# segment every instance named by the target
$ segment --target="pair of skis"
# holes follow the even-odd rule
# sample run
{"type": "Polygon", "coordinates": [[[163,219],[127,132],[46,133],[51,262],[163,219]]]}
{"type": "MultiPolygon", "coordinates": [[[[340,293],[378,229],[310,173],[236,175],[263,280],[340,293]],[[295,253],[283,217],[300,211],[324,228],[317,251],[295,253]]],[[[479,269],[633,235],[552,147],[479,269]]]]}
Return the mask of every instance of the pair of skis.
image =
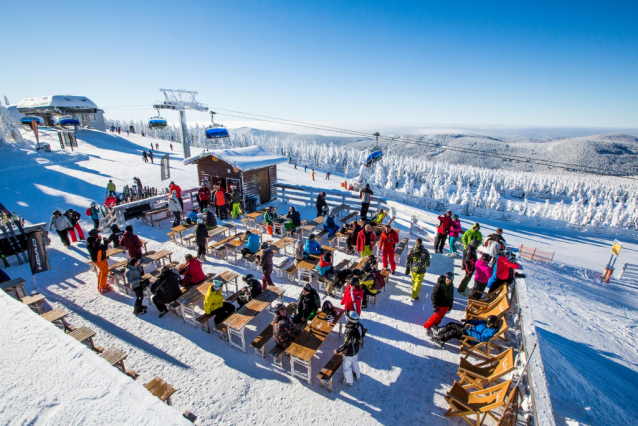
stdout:
{"type": "MultiPolygon", "coordinates": [[[[18,238],[13,228],[12,223],[17,227],[24,239],[24,243],[26,246],[27,237],[21,224],[19,218],[15,218],[13,214],[6,209],[2,203],[0,203],[0,213],[7,216],[8,220],[5,227],[4,221],[1,221],[0,226],[3,232],[4,237],[6,238],[15,254],[20,264],[29,263],[29,260],[27,254],[27,246],[23,247],[23,243],[18,238]],[[13,240],[9,237],[9,233],[13,239],[13,240]],[[7,226],[9,230],[8,234],[7,230],[7,226]]],[[[10,267],[4,255],[1,256],[6,267],[10,267]]]]}

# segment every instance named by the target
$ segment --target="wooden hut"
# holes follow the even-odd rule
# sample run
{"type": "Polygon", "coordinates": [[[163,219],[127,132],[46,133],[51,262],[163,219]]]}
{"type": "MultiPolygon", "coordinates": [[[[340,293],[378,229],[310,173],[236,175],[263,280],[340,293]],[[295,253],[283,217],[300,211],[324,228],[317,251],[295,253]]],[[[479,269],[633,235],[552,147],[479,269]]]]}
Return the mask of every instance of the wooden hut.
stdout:
{"type": "Polygon", "coordinates": [[[245,210],[248,205],[247,198],[255,198],[257,206],[264,204],[276,199],[277,164],[287,161],[286,157],[272,154],[257,146],[206,151],[184,160],[184,164],[197,164],[199,184],[206,184],[211,190],[214,185],[220,185],[227,192],[231,186],[239,187],[242,197],[242,205],[245,210]]]}

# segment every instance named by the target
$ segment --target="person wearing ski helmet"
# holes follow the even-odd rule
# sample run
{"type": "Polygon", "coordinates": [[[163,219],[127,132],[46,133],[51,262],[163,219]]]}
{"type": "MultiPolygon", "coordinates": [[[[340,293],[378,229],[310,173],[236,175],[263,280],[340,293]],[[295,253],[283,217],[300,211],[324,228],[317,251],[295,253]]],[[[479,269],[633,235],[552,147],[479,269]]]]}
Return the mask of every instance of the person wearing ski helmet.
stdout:
{"type": "Polygon", "coordinates": [[[94,223],[94,229],[98,229],[99,227],[99,209],[96,203],[92,202],[86,212],[85,211],[86,215],[90,216],[94,223]]]}
{"type": "Polygon", "coordinates": [[[472,240],[468,246],[463,252],[462,265],[464,276],[459,286],[457,291],[462,295],[467,296],[466,290],[469,283],[475,270],[475,266],[477,259],[477,249],[480,243],[476,240],[472,240]]]}
{"type": "Polygon", "coordinates": [[[343,354],[343,367],[344,377],[341,381],[349,386],[353,386],[355,379],[360,381],[361,375],[358,359],[358,355],[360,348],[360,344],[365,335],[367,330],[359,323],[360,316],[354,311],[347,311],[346,316],[347,321],[346,328],[344,335],[344,342],[338,348],[333,351],[335,355],[343,354]]]}
{"type": "Polygon", "coordinates": [[[449,256],[456,256],[457,254],[456,242],[458,241],[460,233],[462,230],[461,223],[457,214],[453,214],[451,218],[452,221],[449,232],[449,256]]]}
{"type": "Polygon", "coordinates": [[[86,246],[92,261],[97,270],[98,290],[102,294],[112,290],[112,289],[107,283],[107,279],[109,271],[108,267],[108,263],[106,255],[107,245],[107,239],[100,240],[98,229],[93,229],[89,231],[89,236],[86,241],[86,246]]]}
{"type": "MultiPolygon", "coordinates": [[[[513,282],[515,275],[514,270],[517,270],[521,268],[520,264],[514,262],[509,259],[507,254],[511,254],[508,249],[502,249],[497,252],[496,259],[494,263],[492,276],[488,282],[487,287],[489,289],[488,293],[492,293],[499,289],[504,284],[510,284],[513,282]]],[[[517,274],[520,276],[523,274],[517,274]]]]}
{"type": "Polygon", "coordinates": [[[51,232],[54,228],[58,234],[60,239],[65,247],[68,248],[70,247],[71,243],[68,236],[68,230],[73,228],[72,224],[67,217],[63,215],[59,210],[54,210],[52,216],[50,220],[49,229],[51,232]]]}
{"type": "Polygon", "coordinates": [[[446,342],[452,339],[460,339],[464,336],[470,336],[472,343],[481,342],[487,342],[495,336],[499,330],[501,325],[501,321],[497,316],[491,315],[485,320],[461,320],[464,324],[453,323],[449,323],[437,330],[433,335],[432,340],[442,348],[446,342]]]}
{"type": "Polygon", "coordinates": [[[319,310],[321,306],[321,302],[320,297],[315,289],[311,285],[310,283],[306,283],[299,296],[296,314],[291,317],[293,323],[297,324],[301,323],[305,325],[308,322],[312,320],[319,310]]]}

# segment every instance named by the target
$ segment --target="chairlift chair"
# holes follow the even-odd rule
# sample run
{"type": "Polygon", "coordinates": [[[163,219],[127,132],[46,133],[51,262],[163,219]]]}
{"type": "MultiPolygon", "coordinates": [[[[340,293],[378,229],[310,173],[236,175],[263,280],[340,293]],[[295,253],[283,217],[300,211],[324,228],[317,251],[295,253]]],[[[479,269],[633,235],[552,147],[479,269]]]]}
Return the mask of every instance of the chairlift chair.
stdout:
{"type": "Polygon", "coordinates": [[[214,115],[217,114],[213,111],[210,111],[212,124],[205,129],[205,136],[209,139],[229,138],[229,135],[227,130],[223,125],[214,123],[214,115]]]}
{"type": "Polygon", "coordinates": [[[61,126],[76,126],[81,124],[79,119],[75,117],[71,116],[62,116],[57,119],[57,124],[61,126]]]}
{"type": "Polygon", "coordinates": [[[158,110],[158,115],[149,119],[148,126],[150,128],[160,128],[158,129],[165,128],[167,125],[167,120],[160,116],[159,109],[158,110]]]}
{"type": "Polygon", "coordinates": [[[372,135],[376,137],[376,143],[372,150],[371,154],[367,157],[366,162],[366,166],[369,167],[371,166],[382,158],[383,154],[383,152],[381,148],[378,143],[378,139],[380,135],[378,131],[372,135]]]}

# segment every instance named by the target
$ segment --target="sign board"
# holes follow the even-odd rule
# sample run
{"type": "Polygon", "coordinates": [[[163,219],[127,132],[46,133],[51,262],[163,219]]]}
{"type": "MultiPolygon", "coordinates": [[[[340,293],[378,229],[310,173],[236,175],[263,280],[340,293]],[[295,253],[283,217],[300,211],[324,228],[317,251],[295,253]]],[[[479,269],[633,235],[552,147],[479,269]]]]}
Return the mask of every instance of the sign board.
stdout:
{"type": "Polygon", "coordinates": [[[618,257],[620,252],[622,248],[622,243],[621,243],[616,240],[615,240],[611,250],[614,255],[618,257]]]}
{"type": "Polygon", "coordinates": [[[47,253],[41,230],[37,230],[28,234],[27,240],[28,246],[28,252],[31,269],[33,275],[42,272],[48,271],[50,267],[47,253]]]}
{"type": "Polygon", "coordinates": [[[170,179],[170,171],[169,158],[169,154],[165,154],[161,159],[161,180],[163,181],[169,179],[170,179]]]}

